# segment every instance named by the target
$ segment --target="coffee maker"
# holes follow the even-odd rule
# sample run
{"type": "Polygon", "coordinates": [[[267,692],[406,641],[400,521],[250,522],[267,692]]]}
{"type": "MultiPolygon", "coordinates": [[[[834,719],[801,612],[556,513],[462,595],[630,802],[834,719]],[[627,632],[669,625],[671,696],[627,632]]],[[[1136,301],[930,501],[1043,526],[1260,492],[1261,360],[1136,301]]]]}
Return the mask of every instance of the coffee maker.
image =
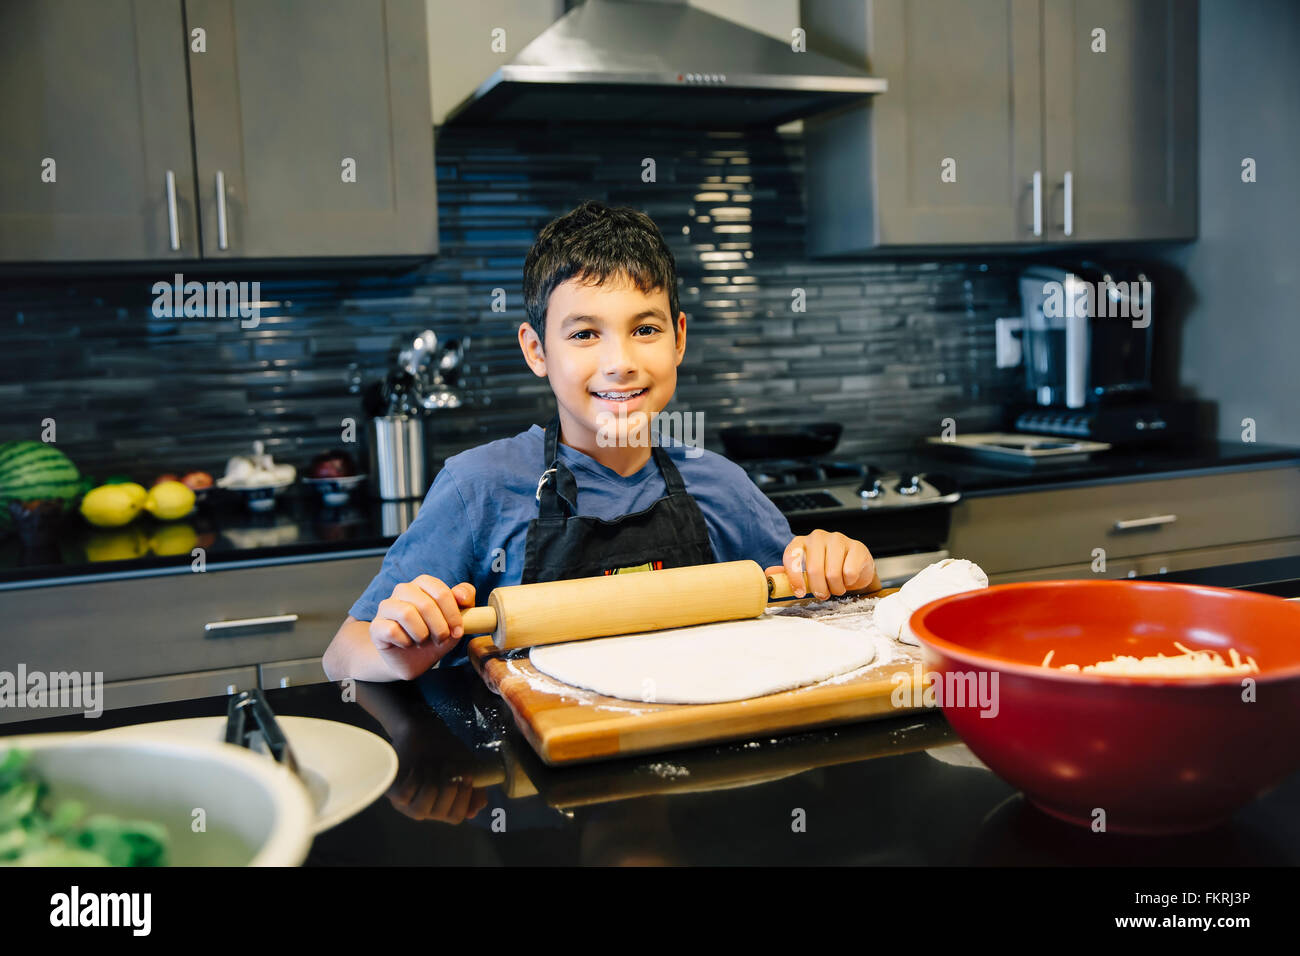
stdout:
{"type": "Polygon", "coordinates": [[[1024,269],[1019,280],[1022,308],[1022,348],[1027,403],[1014,410],[1015,431],[1088,439],[1111,444],[1161,441],[1188,437],[1195,429],[1192,403],[1160,400],[1152,393],[1154,285],[1143,270],[1127,267],[1105,267],[1086,263],[1069,269],[1038,265],[1024,269]]]}

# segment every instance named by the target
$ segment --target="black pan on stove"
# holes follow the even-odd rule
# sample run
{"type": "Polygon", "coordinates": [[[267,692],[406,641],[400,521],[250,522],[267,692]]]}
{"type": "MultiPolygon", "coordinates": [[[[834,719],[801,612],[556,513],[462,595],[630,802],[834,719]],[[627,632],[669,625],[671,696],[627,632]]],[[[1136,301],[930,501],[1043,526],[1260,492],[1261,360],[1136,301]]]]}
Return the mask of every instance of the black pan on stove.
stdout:
{"type": "Polygon", "coordinates": [[[729,458],[741,460],[819,457],[829,454],[837,445],[843,430],[842,424],[826,422],[801,425],[755,424],[721,429],[720,436],[729,458]]]}

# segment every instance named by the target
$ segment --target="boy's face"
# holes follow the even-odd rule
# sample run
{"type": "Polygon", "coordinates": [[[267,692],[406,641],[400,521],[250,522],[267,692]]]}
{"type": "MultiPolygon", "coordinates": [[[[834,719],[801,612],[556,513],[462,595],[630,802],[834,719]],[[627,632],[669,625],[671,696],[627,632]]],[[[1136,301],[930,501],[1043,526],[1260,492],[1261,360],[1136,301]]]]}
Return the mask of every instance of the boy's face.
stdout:
{"type": "Polygon", "coordinates": [[[558,402],[561,424],[567,443],[583,450],[613,447],[648,447],[642,436],[650,417],[663,410],[675,392],[677,370],[685,351],[685,314],[681,312],[675,321],[668,315],[668,295],[662,289],[646,296],[623,275],[600,285],[584,284],[575,278],[560,284],[550,295],[546,317],[544,350],[531,326],[524,322],[519,331],[519,342],[533,373],[547,377],[558,402]]]}

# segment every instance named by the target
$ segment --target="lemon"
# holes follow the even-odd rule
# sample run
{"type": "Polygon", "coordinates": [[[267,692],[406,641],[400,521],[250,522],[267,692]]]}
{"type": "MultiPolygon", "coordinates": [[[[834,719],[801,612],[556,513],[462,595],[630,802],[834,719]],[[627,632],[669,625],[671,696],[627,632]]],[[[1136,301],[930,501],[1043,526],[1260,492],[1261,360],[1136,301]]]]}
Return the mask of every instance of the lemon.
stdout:
{"type": "Polygon", "coordinates": [[[124,485],[104,485],[87,492],[82,500],[80,511],[90,524],[100,527],[117,527],[130,523],[139,513],[143,503],[137,496],[124,485]]]}
{"type": "Polygon", "coordinates": [[[84,545],[87,560],[91,562],[126,560],[142,557],[148,552],[148,541],[143,533],[134,527],[119,530],[94,532],[89,535],[84,545]]]}
{"type": "Polygon", "coordinates": [[[148,494],[146,490],[142,485],[132,482],[121,482],[115,484],[115,487],[122,489],[131,495],[132,499],[139,508],[143,508],[148,494]]]}
{"type": "Polygon", "coordinates": [[[193,510],[195,502],[195,494],[190,488],[178,481],[165,481],[153,486],[148,492],[143,507],[159,520],[173,520],[187,515],[193,510]]]}
{"type": "Polygon", "coordinates": [[[149,542],[150,549],[157,555],[189,554],[198,543],[198,535],[194,528],[188,523],[177,523],[163,526],[155,532],[149,542]]]}

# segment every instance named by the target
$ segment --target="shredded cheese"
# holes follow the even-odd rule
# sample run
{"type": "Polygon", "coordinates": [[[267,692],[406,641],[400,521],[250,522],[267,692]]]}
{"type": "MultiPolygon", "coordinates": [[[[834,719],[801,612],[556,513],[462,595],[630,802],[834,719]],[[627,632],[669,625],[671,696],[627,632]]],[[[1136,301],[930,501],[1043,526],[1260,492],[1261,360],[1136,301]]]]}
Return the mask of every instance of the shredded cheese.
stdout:
{"type": "MultiPolygon", "coordinates": [[[[1160,654],[1140,658],[1113,654],[1111,660],[1085,665],[1082,669],[1076,664],[1059,665],[1059,670],[1074,672],[1084,672],[1124,676],[1157,676],[1180,677],[1215,676],[1239,673],[1259,673],[1259,668],[1253,658],[1246,656],[1244,660],[1235,648],[1227,650],[1232,663],[1225,662],[1220,654],[1210,649],[1194,650],[1174,641],[1175,646],[1183,653],[1170,656],[1160,654]]],[[[1041,666],[1049,667],[1055,649],[1047,653],[1041,666]]]]}

